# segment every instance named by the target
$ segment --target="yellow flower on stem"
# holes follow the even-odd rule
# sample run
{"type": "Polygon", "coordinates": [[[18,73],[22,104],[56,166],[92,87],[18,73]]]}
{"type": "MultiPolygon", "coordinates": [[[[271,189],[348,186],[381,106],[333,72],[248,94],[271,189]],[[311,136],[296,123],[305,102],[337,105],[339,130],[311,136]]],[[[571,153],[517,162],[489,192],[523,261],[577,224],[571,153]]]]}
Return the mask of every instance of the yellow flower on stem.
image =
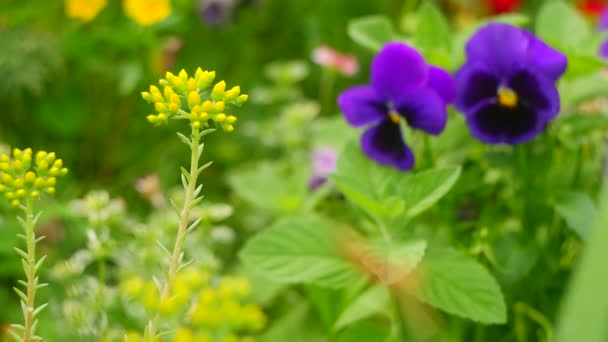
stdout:
{"type": "Polygon", "coordinates": [[[169,16],[171,12],[171,7],[170,0],[124,0],[122,5],[127,16],[134,20],[138,24],[142,26],[150,26],[163,20],[169,16]]]}
{"type": "Polygon", "coordinates": [[[65,0],[65,11],[67,16],[71,18],[79,19],[83,21],[90,21],[96,17],[99,13],[107,4],[107,0],[65,0]]]}

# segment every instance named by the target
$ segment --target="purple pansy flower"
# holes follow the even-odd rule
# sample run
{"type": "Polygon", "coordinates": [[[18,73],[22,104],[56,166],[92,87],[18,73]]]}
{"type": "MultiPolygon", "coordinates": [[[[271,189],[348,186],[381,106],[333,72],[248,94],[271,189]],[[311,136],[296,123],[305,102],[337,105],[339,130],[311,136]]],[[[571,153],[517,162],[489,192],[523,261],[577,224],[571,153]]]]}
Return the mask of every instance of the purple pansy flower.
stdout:
{"type": "Polygon", "coordinates": [[[493,144],[505,143],[516,144],[527,142],[542,132],[550,121],[555,118],[560,109],[560,98],[555,83],[567,68],[567,59],[565,55],[547,45],[529,32],[508,24],[494,23],[482,27],[468,42],[466,48],[467,62],[455,75],[458,92],[455,105],[464,114],[472,135],[483,142],[493,144]]]}
{"type": "Polygon", "coordinates": [[[386,44],[373,60],[371,68],[371,84],[349,88],[339,95],[338,103],[348,123],[355,127],[369,126],[362,136],[361,145],[363,152],[371,159],[381,164],[392,166],[400,170],[408,170],[414,166],[414,155],[404,141],[400,125],[401,121],[405,121],[410,127],[424,131],[430,134],[437,135],[443,131],[447,119],[446,104],[452,102],[456,92],[452,76],[440,68],[427,64],[422,56],[414,49],[405,44],[395,42],[386,44]]]}
{"type": "Polygon", "coordinates": [[[310,182],[310,186],[311,190],[315,190],[328,181],[328,176],[336,171],[337,157],[337,153],[334,149],[330,148],[318,148],[313,151],[312,156],[312,166],[310,182]]]}

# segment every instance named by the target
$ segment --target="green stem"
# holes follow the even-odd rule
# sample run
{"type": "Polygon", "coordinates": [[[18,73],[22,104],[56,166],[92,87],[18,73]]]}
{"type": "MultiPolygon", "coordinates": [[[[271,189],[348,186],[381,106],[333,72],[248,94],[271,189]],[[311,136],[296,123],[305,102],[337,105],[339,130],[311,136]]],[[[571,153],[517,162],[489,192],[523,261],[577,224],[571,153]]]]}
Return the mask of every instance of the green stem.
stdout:
{"type": "Polygon", "coordinates": [[[24,312],[24,321],[23,342],[29,342],[34,334],[34,318],[36,287],[37,287],[36,270],[36,238],[34,228],[33,199],[29,198],[26,201],[25,213],[26,217],[25,231],[27,248],[26,272],[27,282],[27,294],[26,309],[24,312]]]}
{"type": "Polygon", "coordinates": [[[335,79],[336,74],[334,69],[330,68],[323,68],[321,78],[319,90],[320,92],[319,96],[322,110],[324,112],[329,112],[330,108],[331,96],[335,79]]]}
{"type": "MultiPolygon", "coordinates": [[[[191,145],[190,143],[191,151],[190,179],[186,190],[184,203],[179,216],[178,229],[170,262],[167,277],[160,295],[160,304],[169,299],[171,289],[171,285],[178,270],[183,247],[189,222],[190,212],[194,198],[199,170],[199,147],[201,136],[198,128],[192,128],[191,145]]],[[[149,321],[147,329],[147,336],[156,337],[160,318],[158,311],[153,320],[149,321]]]]}
{"type": "Polygon", "coordinates": [[[516,159],[516,165],[515,169],[520,173],[517,178],[521,179],[522,207],[522,226],[527,229],[530,222],[529,221],[529,200],[530,188],[528,166],[528,162],[527,147],[524,143],[515,147],[516,159]]]}
{"type": "Polygon", "coordinates": [[[392,296],[395,308],[397,321],[399,332],[399,336],[401,336],[401,341],[412,341],[413,339],[409,332],[409,328],[405,316],[404,316],[400,298],[396,291],[392,296]]]}

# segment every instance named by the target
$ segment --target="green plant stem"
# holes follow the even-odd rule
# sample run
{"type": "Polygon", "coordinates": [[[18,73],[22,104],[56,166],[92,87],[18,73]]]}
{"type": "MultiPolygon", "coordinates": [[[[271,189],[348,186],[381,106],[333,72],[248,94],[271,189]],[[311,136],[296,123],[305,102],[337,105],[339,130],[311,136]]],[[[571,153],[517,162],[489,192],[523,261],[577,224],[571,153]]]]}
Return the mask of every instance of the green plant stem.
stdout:
{"type": "Polygon", "coordinates": [[[27,258],[26,262],[27,266],[27,271],[26,275],[27,279],[27,296],[26,309],[24,313],[24,321],[23,342],[29,342],[34,334],[34,312],[35,308],[36,282],[36,238],[34,228],[33,200],[29,197],[26,201],[25,213],[26,217],[25,231],[27,248],[27,258]]]}
{"type": "Polygon", "coordinates": [[[526,144],[522,144],[515,147],[516,161],[516,165],[515,169],[519,174],[517,178],[521,179],[522,205],[522,226],[525,228],[530,229],[529,224],[529,204],[530,184],[529,180],[527,148],[526,144]]]}
{"type": "MultiPolygon", "coordinates": [[[[184,242],[189,221],[190,213],[194,197],[199,170],[199,147],[201,136],[198,128],[192,128],[191,145],[190,143],[191,151],[190,179],[186,191],[184,203],[179,216],[178,230],[169,266],[167,277],[161,292],[159,304],[168,300],[171,290],[171,284],[178,270],[184,242]]],[[[148,327],[148,335],[152,337],[156,336],[160,317],[159,313],[157,312],[154,319],[149,322],[148,327]]]]}
{"type": "Polygon", "coordinates": [[[331,97],[336,75],[336,71],[331,68],[323,67],[322,72],[319,90],[319,97],[323,112],[329,113],[330,109],[331,97]]]}
{"type": "Polygon", "coordinates": [[[396,291],[392,296],[395,307],[397,322],[398,324],[399,334],[401,337],[401,341],[408,341],[412,340],[410,335],[408,325],[405,317],[403,313],[403,307],[402,309],[401,299],[396,291]]]}
{"type": "Polygon", "coordinates": [[[105,288],[106,268],[105,261],[101,257],[98,261],[98,280],[100,292],[99,293],[99,297],[98,299],[100,304],[103,306],[105,301],[105,288]]]}

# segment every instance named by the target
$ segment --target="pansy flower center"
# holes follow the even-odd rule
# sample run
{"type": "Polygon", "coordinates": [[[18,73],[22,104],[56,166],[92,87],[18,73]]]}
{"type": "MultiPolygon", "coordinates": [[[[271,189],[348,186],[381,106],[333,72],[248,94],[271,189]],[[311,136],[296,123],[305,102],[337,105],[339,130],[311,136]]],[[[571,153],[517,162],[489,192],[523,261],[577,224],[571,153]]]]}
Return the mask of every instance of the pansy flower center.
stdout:
{"type": "Polygon", "coordinates": [[[500,86],[497,92],[498,102],[501,106],[509,108],[513,108],[517,106],[518,104],[518,97],[517,93],[510,88],[508,87],[500,86]]]}
{"type": "Polygon", "coordinates": [[[389,109],[388,115],[391,121],[396,124],[399,124],[401,120],[401,117],[398,112],[393,109],[391,109],[390,111],[389,109]]]}

